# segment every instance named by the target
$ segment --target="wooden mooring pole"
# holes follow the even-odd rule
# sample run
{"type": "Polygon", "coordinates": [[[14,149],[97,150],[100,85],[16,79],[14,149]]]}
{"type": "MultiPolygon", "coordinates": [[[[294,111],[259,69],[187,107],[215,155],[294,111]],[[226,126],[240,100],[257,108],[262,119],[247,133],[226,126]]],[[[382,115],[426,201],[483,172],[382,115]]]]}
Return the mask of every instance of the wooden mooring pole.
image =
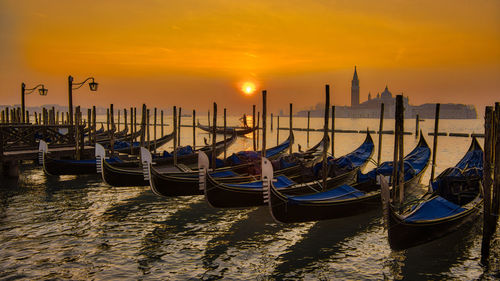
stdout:
{"type": "Polygon", "coordinates": [[[417,114],[416,117],[415,133],[415,139],[418,139],[419,135],[419,130],[420,132],[419,125],[420,121],[419,114],[417,114]]]}
{"type": "Polygon", "coordinates": [[[80,108],[81,107],[77,106],[74,115],[75,113],[75,124],[74,122],[75,128],[75,156],[77,160],[80,160],[81,158],[80,144],[79,146],[80,139],[80,133],[81,135],[80,126],[80,116],[79,111],[80,113],[80,108]]]}
{"type": "MultiPolygon", "coordinates": [[[[294,104],[290,103],[289,108],[289,135],[291,136],[293,133],[293,105],[294,104]]],[[[291,142],[289,146],[289,154],[292,155],[293,151],[293,142],[291,142]]]]}
{"type": "MultiPolygon", "coordinates": [[[[133,113],[134,117],[133,121],[134,131],[136,134],[137,130],[137,109],[135,106],[133,110],[134,111],[134,115],[133,113]]],[[[134,139],[134,140],[138,137],[136,137],[132,139],[134,139]]],[[[132,145],[131,148],[132,149],[133,149],[132,145]]]]}
{"type": "MultiPolygon", "coordinates": [[[[335,157],[335,106],[333,106],[331,107],[332,111],[332,115],[331,120],[332,118],[331,133],[331,153],[332,157],[335,157]]],[[[326,147],[325,148],[326,150],[326,147]]]]}
{"type": "MultiPolygon", "coordinates": [[[[210,129],[211,120],[210,119],[210,110],[208,110],[208,128],[210,129]]],[[[209,142],[212,134],[209,133],[208,136],[208,140],[209,142]]]]}
{"type": "Polygon", "coordinates": [[[379,128],[378,134],[379,133],[378,139],[378,143],[377,162],[377,167],[379,167],[381,163],[382,144],[382,138],[384,114],[384,103],[381,103],[380,115],[379,128]]]}
{"type": "Polygon", "coordinates": [[[196,110],[193,109],[193,117],[192,121],[193,131],[193,149],[196,149],[196,121],[195,123],[196,117],[196,110]]]}
{"type": "Polygon", "coordinates": [[[260,145],[259,139],[260,141],[260,128],[261,130],[260,123],[260,110],[257,114],[257,127],[258,129],[256,131],[256,139],[257,137],[256,142],[257,148],[258,150],[260,146],[259,143],[260,145]]]}
{"type": "Polygon", "coordinates": [[[178,165],[177,164],[177,124],[177,110],[176,106],[173,106],[173,110],[172,114],[173,120],[172,125],[173,123],[173,142],[174,140],[173,147],[173,158],[174,166],[178,165]]]}
{"type": "Polygon", "coordinates": [[[181,145],[181,123],[182,109],[183,108],[179,107],[178,118],[177,135],[178,141],[177,143],[180,148],[181,145]]]}
{"type": "Polygon", "coordinates": [[[308,111],[307,114],[307,147],[309,147],[309,143],[310,131],[310,111],[308,111]]]}
{"type": "Polygon", "coordinates": [[[212,146],[211,158],[212,162],[212,168],[215,172],[216,166],[216,141],[217,121],[217,105],[214,101],[213,106],[213,127],[212,146]]]}
{"type": "Polygon", "coordinates": [[[154,154],[156,154],[157,147],[157,132],[156,134],[157,128],[157,109],[155,106],[154,111],[154,127],[153,131],[154,145],[154,154]]]}
{"type": "Polygon", "coordinates": [[[400,127],[399,123],[401,118],[400,113],[400,105],[402,105],[402,100],[400,95],[396,95],[396,105],[395,120],[394,149],[393,160],[392,183],[392,199],[395,204],[398,198],[398,188],[399,170],[399,150],[400,140],[399,136],[400,132],[400,127]]]}
{"type": "Polygon", "coordinates": [[[278,114],[277,119],[277,145],[279,145],[279,138],[280,124],[280,120],[279,122],[280,117],[278,114]]]}
{"type": "MultiPolygon", "coordinates": [[[[88,143],[91,144],[92,144],[92,110],[91,108],[88,108],[87,112],[88,130],[88,143]]],[[[58,123],[58,119],[59,111],[56,116],[56,123],[58,123]]]]}
{"type": "Polygon", "coordinates": [[[494,219],[493,230],[494,232],[496,228],[500,214],[500,103],[496,101],[495,105],[494,122],[494,138],[492,142],[492,147],[494,144],[494,163],[493,165],[494,169],[493,184],[492,209],[492,214],[494,219]]]}
{"type": "Polygon", "coordinates": [[[148,150],[151,151],[151,147],[150,132],[150,109],[147,109],[146,112],[146,124],[147,138],[148,150]]]}
{"type": "Polygon", "coordinates": [[[491,212],[492,202],[492,187],[493,183],[492,178],[493,172],[492,161],[494,158],[494,154],[495,148],[493,144],[495,123],[494,120],[494,114],[493,107],[487,106],[485,110],[485,126],[484,124],[485,132],[484,151],[483,174],[483,206],[484,210],[483,215],[483,232],[481,252],[481,263],[486,266],[489,264],[490,248],[491,240],[493,233],[493,221],[491,212]]]}
{"type": "Polygon", "coordinates": [[[111,134],[110,132],[111,142],[110,144],[111,148],[111,155],[114,155],[114,149],[115,135],[116,129],[114,121],[114,105],[112,104],[110,104],[109,113],[110,120],[109,120],[111,124],[111,134]]]}
{"type": "Polygon", "coordinates": [[[264,90],[262,92],[262,144],[261,155],[262,157],[266,157],[266,136],[267,136],[266,132],[267,126],[266,122],[267,112],[267,92],[268,91],[264,90]]]}
{"type": "MultiPolygon", "coordinates": [[[[324,122],[324,129],[323,127],[324,134],[324,138],[328,137],[328,130],[329,126],[328,124],[329,120],[330,98],[330,89],[328,84],[326,85],[325,86],[325,101],[324,122]]],[[[323,150],[322,176],[323,176],[322,186],[322,190],[325,191],[327,190],[327,182],[328,174],[329,168],[328,170],[327,155],[328,151],[327,149],[328,145],[327,144],[323,150]]]]}
{"type": "Polygon", "coordinates": [[[161,126],[161,130],[160,134],[162,138],[164,135],[164,112],[165,111],[161,110],[161,115],[160,120],[161,126]]]}
{"type": "Polygon", "coordinates": [[[108,107],[107,109],[107,119],[106,124],[108,133],[109,133],[110,127],[110,111],[108,107]]]}
{"type": "Polygon", "coordinates": [[[432,160],[431,173],[430,182],[433,182],[434,180],[436,163],[436,159],[438,140],[439,121],[440,103],[436,103],[435,116],[435,121],[434,130],[433,143],[432,160]]]}
{"type": "Polygon", "coordinates": [[[398,179],[399,201],[402,205],[404,201],[404,177],[405,173],[404,164],[404,111],[403,98],[402,94],[397,96],[398,104],[396,111],[398,115],[399,123],[398,145],[399,149],[399,175],[398,179]]]}
{"type": "Polygon", "coordinates": [[[224,138],[224,161],[226,158],[226,151],[227,147],[226,140],[226,130],[227,126],[226,113],[226,108],[224,108],[223,116],[224,120],[223,136],[224,138]]]}
{"type": "Polygon", "coordinates": [[[96,112],[96,108],[94,105],[92,108],[92,115],[93,133],[93,140],[94,146],[97,142],[97,129],[96,112]]]}
{"type": "Polygon", "coordinates": [[[252,105],[252,126],[253,130],[252,133],[253,147],[253,151],[255,151],[257,150],[256,141],[255,124],[256,116],[256,112],[255,105],[252,105]]]}
{"type": "Polygon", "coordinates": [[[131,107],[130,110],[130,128],[131,132],[130,147],[131,154],[133,153],[133,149],[134,135],[136,131],[135,132],[134,121],[134,108],[131,107]]]}
{"type": "Polygon", "coordinates": [[[146,121],[146,115],[147,109],[145,104],[143,104],[142,107],[141,118],[141,126],[140,143],[141,147],[144,147],[145,142],[145,138],[146,128],[145,129],[146,121]]]}
{"type": "Polygon", "coordinates": [[[125,108],[123,109],[124,117],[123,119],[124,121],[125,130],[129,129],[128,128],[128,123],[127,116],[128,118],[127,109],[125,108]]]}
{"type": "Polygon", "coordinates": [[[270,127],[271,133],[273,130],[273,113],[271,113],[270,127]]]}

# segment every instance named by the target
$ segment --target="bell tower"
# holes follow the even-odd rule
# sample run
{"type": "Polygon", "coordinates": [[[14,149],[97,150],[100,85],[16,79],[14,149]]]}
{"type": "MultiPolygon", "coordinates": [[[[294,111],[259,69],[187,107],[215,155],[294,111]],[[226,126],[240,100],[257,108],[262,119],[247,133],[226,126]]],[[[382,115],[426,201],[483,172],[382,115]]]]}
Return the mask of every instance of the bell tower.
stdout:
{"type": "Polygon", "coordinates": [[[357,73],[356,67],[355,65],[355,69],[352,81],[351,88],[351,107],[355,107],[359,105],[359,81],[357,73]]]}

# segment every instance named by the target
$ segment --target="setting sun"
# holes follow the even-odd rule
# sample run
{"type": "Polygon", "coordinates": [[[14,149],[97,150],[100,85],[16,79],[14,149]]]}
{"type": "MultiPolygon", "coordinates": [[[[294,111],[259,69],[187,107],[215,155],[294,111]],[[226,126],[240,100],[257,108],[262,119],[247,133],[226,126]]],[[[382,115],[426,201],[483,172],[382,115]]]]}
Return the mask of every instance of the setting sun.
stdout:
{"type": "Polygon", "coordinates": [[[242,87],[242,91],[247,95],[252,95],[255,90],[255,84],[254,84],[250,82],[245,82],[242,87]]]}

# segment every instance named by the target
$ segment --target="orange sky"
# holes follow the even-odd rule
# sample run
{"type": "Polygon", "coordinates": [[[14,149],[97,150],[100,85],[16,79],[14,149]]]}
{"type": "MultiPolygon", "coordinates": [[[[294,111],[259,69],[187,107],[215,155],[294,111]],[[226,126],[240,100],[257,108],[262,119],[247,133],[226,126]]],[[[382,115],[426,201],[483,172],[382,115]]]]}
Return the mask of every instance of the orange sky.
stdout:
{"type": "Polygon", "coordinates": [[[484,105],[500,100],[500,0],[403,1],[399,0],[361,1],[282,1],[188,0],[178,1],[156,0],[88,0],[84,1],[42,0],[0,0],[0,104],[19,103],[20,83],[25,82],[30,87],[42,82],[50,89],[47,97],[30,95],[27,100],[28,105],[55,103],[65,105],[67,101],[67,75],[72,74],[77,82],[93,75],[100,84],[98,93],[92,94],[85,88],[74,92],[74,103],[85,106],[113,103],[117,106],[139,105],[144,102],[151,106],[169,107],[175,104],[187,109],[207,110],[213,101],[231,111],[249,110],[252,103],[260,103],[260,95],[246,96],[239,89],[244,82],[251,81],[257,84],[258,91],[267,88],[271,110],[285,109],[290,101],[299,109],[311,107],[322,100],[325,82],[331,84],[333,104],[350,105],[350,86],[354,65],[358,66],[362,102],[370,91],[374,96],[388,85],[393,94],[405,93],[413,104],[432,102],[474,103],[482,113],[484,105]]]}

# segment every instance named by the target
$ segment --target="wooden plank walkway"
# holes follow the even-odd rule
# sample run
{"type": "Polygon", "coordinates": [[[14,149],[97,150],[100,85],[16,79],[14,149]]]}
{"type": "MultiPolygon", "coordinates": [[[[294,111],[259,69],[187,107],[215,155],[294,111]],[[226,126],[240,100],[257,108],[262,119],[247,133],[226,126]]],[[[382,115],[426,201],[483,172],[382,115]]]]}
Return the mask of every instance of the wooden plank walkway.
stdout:
{"type": "MultiPolygon", "coordinates": [[[[31,150],[27,150],[9,151],[3,152],[3,155],[1,155],[2,160],[36,160],[38,156],[38,149],[31,150]]],[[[73,155],[75,152],[75,146],[68,146],[66,147],[49,148],[49,153],[53,154],[51,155],[66,156],[73,155]]],[[[94,146],[84,146],[84,153],[90,152],[94,150],[94,146]]]]}

